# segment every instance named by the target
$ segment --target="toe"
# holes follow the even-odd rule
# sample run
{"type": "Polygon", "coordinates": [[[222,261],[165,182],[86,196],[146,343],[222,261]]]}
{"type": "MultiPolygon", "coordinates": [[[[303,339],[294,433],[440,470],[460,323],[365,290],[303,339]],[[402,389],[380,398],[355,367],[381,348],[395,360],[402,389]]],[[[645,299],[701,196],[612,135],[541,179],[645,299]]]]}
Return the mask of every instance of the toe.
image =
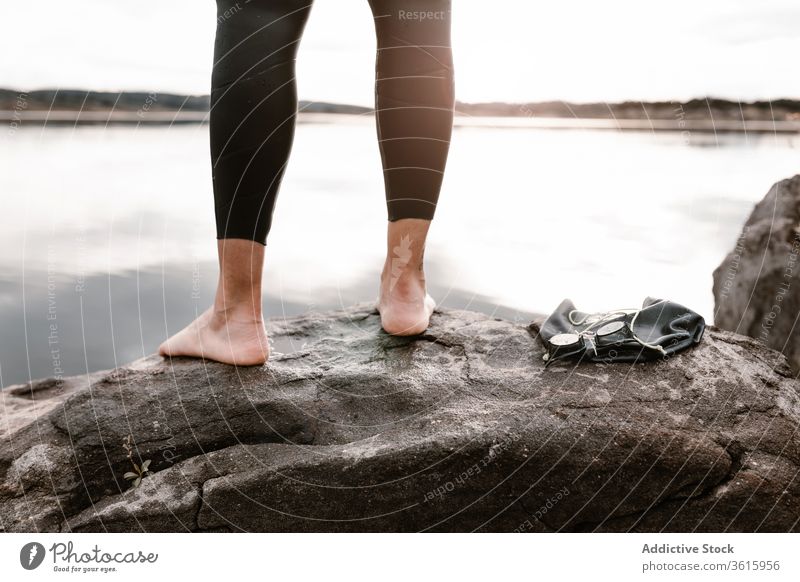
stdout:
{"type": "Polygon", "coordinates": [[[181,346],[182,343],[180,334],[176,334],[176,336],[173,336],[164,341],[159,347],[158,352],[162,357],[173,357],[182,355],[181,346]]]}
{"type": "Polygon", "coordinates": [[[166,357],[170,355],[168,347],[168,342],[166,341],[159,346],[158,350],[158,354],[163,357],[166,357]]]}

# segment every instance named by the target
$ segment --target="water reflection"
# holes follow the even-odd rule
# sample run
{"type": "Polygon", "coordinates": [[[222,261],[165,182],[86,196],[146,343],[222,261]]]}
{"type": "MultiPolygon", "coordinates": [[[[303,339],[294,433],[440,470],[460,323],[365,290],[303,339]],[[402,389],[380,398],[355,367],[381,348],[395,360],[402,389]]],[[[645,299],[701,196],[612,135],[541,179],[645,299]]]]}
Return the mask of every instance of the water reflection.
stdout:
{"type": "MultiPolygon", "coordinates": [[[[212,261],[192,265],[170,264],[159,270],[143,270],[135,272],[91,275],[81,278],[44,271],[25,271],[24,292],[22,281],[0,280],[0,369],[4,386],[44,377],[62,375],[75,375],[122,365],[153,352],[164,339],[188,323],[212,303],[218,268],[212,261]]],[[[335,309],[375,299],[379,270],[346,288],[322,287],[314,289],[314,302],[296,302],[290,296],[267,292],[264,301],[265,313],[277,318],[335,309]]],[[[477,310],[522,322],[528,322],[535,314],[497,305],[488,298],[435,283],[430,289],[443,307],[477,310]]],[[[288,338],[282,338],[270,345],[274,351],[287,353],[303,347],[288,338]]],[[[435,279],[439,270],[432,260],[428,270],[435,279]]]]}
{"type": "MultiPolygon", "coordinates": [[[[712,319],[711,273],[734,244],[747,214],[774,181],[797,173],[797,136],[764,136],[663,133],[462,127],[455,130],[446,179],[426,253],[430,290],[443,306],[473,309],[524,320],[532,313],[548,313],[566,296],[585,311],[638,306],[646,295],[673,299],[712,319]]],[[[0,232],[0,372],[3,386],[57,373],[72,374],[112,367],[152,352],[161,340],[210,304],[216,278],[213,208],[210,180],[207,126],[147,128],[22,128],[12,136],[0,134],[0,154],[9,169],[0,174],[4,227],[0,232]]],[[[345,123],[300,123],[267,248],[265,309],[269,316],[294,315],[375,300],[385,244],[385,208],[380,160],[370,119],[352,119],[345,123]]]]}

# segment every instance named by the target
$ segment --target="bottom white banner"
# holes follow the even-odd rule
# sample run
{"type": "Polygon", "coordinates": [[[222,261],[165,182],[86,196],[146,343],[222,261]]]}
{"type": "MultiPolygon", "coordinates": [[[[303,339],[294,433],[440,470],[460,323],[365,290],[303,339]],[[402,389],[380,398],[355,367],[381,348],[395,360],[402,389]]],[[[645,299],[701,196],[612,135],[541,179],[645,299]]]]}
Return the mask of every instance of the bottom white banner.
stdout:
{"type": "Polygon", "coordinates": [[[791,534],[327,534],[8,534],[0,534],[0,572],[2,580],[142,580],[154,576],[190,577],[194,580],[245,579],[339,580],[356,581],[428,579],[456,580],[539,579],[543,577],[586,576],[593,580],[798,580],[798,546],[800,538],[791,534]]]}

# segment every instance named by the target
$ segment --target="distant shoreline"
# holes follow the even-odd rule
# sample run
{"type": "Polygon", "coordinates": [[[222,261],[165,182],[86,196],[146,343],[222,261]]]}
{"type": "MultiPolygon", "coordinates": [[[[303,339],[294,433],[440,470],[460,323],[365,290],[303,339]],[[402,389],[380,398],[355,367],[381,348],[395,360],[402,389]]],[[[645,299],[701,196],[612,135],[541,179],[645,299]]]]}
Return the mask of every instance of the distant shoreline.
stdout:
{"type": "MultiPolygon", "coordinates": [[[[800,100],[784,99],[745,103],[713,98],[706,98],[680,102],[571,103],[560,101],[533,103],[456,103],[456,125],[462,127],[525,127],[555,129],[607,129],[640,131],[794,133],[800,132],[800,100]]],[[[208,95],[184,95],[150,92],[104,92],[52,89],[26,92],[0,88],[0,121],[15,128],[26,125],[158,125],[195,124],[207,122],[209,102],[208,95]]],[[[334,115],[365,117],[373,114],[372,108],[336,103],[300,101],[300,121],[324,121],[334,115]]]]}
{"type": "MultiPolygon", "coordinates": [[[[454,127],[565,129],[703,133],[774,133],[791,134],[800,133],[800,120],[794,121],[746,120],[745,121],[704,119],[689,120],[663,119],[611,119],[550,117],[456,116],[454,127]]],[[[208,112],[152,112],[142,119],[136,112],[112,111],[30,111],[19,113],[0,111],[0,123],[13,124],[14,128],[51,126],[58,127],[93,126],[133,126],[166,127],[204,124],[208,122],[208,112]]],[[[340,123],[357,122],[373,116],[371,111],[365,114],[299,113],[297,123],[340,123]]]]}

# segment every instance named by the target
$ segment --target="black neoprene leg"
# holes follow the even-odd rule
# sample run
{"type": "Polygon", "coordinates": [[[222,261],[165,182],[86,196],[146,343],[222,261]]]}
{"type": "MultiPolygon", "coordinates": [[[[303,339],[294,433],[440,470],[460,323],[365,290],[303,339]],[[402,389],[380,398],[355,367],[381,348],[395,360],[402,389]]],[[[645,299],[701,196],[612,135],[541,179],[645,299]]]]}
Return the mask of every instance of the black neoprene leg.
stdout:
{"type": "Polygon", "coordinates": [[[273,209],[293,141],[297,100],[294,65],[298,46],[313,0],[217,0],[217,26],[212,77],[210,128],[213,186],[214,190],[217,238],[240,238],[265,243],[271,225],[273,209]]]}
{"type": "MultiPolygon", "coordinates": [[[[217,0],[218,21],[212,82],[210,123],[213,184],[218,238],[243,238],[265,244],[271,225],[274,206],[293,141],[297,101],[294,66],[298,46],[313,0],[252,0],[246,3],[234,0],[217,0]]],[[[378,45],[376,64],[376,100],[378,135],[384,170],[389,220],[433,217],[446,163],[452,127],[454,91],[450,41],[450,0],[370,0],[375,22],[378,45]]]]}
{"type": "Polygon", "coordinates": [[[383,164],[389,221],[405,218],[433,219],[448,154],[453,122],[454,84],[450,29],[451,21],[450,0],[370,0],[375,23],[377,39],[376,74],[376,108],[378,136],[383,164]]]}

